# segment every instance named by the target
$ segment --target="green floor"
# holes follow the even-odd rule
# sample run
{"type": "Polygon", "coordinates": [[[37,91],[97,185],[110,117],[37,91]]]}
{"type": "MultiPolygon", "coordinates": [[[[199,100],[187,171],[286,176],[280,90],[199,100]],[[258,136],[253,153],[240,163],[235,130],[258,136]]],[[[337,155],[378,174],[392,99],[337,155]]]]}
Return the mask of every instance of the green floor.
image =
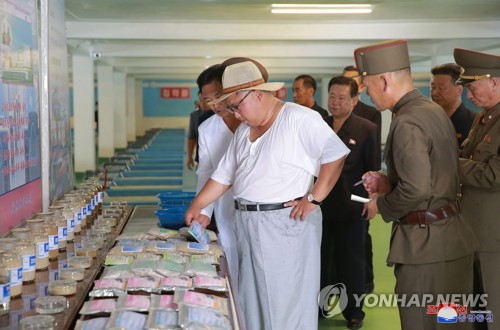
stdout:
{"type": "MultiPolygon", "coordinates": [[[[393,269],[386,266],[386,259],[388,252],[391,225],[386,223],[378,216],[371,221],[370,230],[373,242],[373,259],[375,278],[375,294],[384,293],[394,293],[395,279],[393,273],[393,269]]],[[[362,330],[400,330],[399,317],[397,307],[392,308],[380,307],[376,307],[366,308],[365,306],[364,310],[366,314],[362,330]]],[[[319,329],[323,330],[338,329],[347,329],[345,320],[340,314],[330,319],[323,319],[319,321],[319,329]]]]}

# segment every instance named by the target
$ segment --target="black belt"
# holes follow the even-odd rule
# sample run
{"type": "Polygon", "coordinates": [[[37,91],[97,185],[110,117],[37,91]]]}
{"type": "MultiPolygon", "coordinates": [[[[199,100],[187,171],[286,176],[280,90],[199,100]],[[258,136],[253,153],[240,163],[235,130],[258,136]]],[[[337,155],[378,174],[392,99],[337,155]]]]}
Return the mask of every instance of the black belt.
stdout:
{"type": "Polygon", "coordinates": [[[281,203],[267,204],[245,204],[239,203],[236,199],[235,202],[235,209],[241,211],[268,211],[277,210],[289,207],[284,205],[286,202],[281,203]]]}

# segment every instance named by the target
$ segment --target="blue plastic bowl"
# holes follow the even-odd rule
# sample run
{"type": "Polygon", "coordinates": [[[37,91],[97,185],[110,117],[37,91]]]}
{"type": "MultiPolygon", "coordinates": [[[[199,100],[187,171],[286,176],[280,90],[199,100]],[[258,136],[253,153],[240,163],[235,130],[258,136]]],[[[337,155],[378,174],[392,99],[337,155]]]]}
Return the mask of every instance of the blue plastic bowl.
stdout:
{"type": "Polygon", "coordinates": [[[184,219],[184,215],[186,210],[187,210],[187,206],[183,207],[174,207],[157,210],[155,214],[159,219],[160,227],[164,228],[177,230],[182,227],[186,226],[184,219]]]}
{"type": "Polygon", "coordinates": [[[196,193],[192,192],[171,191],[167,191],[169,192],[162,192],[155,196],[162,202],[167,201],[173,199],[191,199],[191,200],[195,197],[196,193]]]}

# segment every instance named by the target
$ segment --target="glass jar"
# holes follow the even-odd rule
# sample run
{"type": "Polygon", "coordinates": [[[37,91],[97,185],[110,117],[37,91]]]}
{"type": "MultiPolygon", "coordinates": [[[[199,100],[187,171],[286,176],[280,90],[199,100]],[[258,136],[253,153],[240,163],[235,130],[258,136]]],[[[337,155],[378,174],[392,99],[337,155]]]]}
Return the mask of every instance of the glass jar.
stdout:
{"type": "Polygon", "coordinates": [[[72,211],[71,207],[68,201],[66,200],[59,201],[63,207],[62,214],[66,222],[67,228],[67,232],[66,241],[69,242],[73,242],[74,240],[75,224],[74,215],[72,211]]]}
{"type": "Polygon", "coordinates": [[[7,265],[4,263],[4,259],[1,253],[0,256],[0,315],[9,313],[10,307],[10,284],[9,273],[7,269],[7,265]]]}
{"type": "Polygon", "coordinates": [[[20,256],[16,253],[8,251],[1,252],[2,263],[6,270],[7,271],[10,284],[10,297],[12,298],[20,296],[22,292],[22,284],[23,280],[22,277],[22,261],[20,256]]]}
{"type": "Polygon", "coordinates": [[[37,231],[39,231],[44,223],[44,221],[43,219],[35,218],[36,219],[31,219],[27,220],[27,224],[29,228],[30,228],[32,232],[37,231]]]}
{"type": "Polygon", "coordinates": [[[48,235],[49,249],[49,260],[56,260],[59,254],[58,237],[58,228],[56,224],[50,221],[50,222],[44,224],[42,228],[46,231],[48,235]]]}
{"type": "Polygon", "coordinates": [[[85,201],[80,195],[78,192],[72,193],[69,197],[76,206],[75,208],[75,212],[79,212],[81,216],[80,218],[82,227],[85,227],[87,223],[87,206],[85,201]]]}
{"type": "Polygon", "coordinates": [[[52,205],[54,206],[49,206],[48,208],[53,214],[52,220],[55,224],[57,226],[58,232],[58,239],[59,251],[64,251],[66,250],[67,242],[66,243],[67,237],[67,222],[65,218],[63,217],[62,212],[64,208],[64,206],[58,205],[52,205]]]}
{"type": "Polygon", "coordinates": [[[21,228],[15,228],[11,230],[13,236],[18,240],[22,241],[26,241],[31,239],[31,229],[28,227],[25,227],[21,228]]]}
{"type": "Polygon", "coordinates": [[[22,277],[23,283],[31,282],[35,280],[36,262],[36,258],[35,245],[27,241],[17,241],[15,245],[15,251],[21,256],[22,262],[22,277]]]}
{"type": "Polygon", "coordinates": [[[20,329],[23,330],[44,330],[55,329],[55,318],[50,315],[35,315],[29,316],[24,318],[19,321],[20,329]]]}
{"type": "Polygon", "coordinates": [[[42,230],[33,232],[32,236],[32,240],[35,246],[36,262],[36,270],[38,271],[47,269],[49,265],[49,245],[48,236],[45,230],[42,230]]]}

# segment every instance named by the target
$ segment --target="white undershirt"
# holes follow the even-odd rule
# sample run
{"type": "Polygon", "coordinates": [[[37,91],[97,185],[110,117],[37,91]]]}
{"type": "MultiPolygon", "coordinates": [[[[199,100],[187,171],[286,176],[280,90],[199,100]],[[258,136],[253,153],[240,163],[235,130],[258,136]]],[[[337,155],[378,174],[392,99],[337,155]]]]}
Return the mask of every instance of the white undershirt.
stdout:
{"type": "Polygon", "coordinates": [[[312,176],[317,176],[321,164],[329,163],[347,155],[349,150],[328,125],[324,121],[318,113],[295,103],[285,103],[271,127],[259,138],[251,143],[249,139],[250,128],[244,122],[239,126],[232,141],[211,178],[216,181],[225,185],[233,185],[233,193],[235,198],[242,198],[250,201],[262,203],[278,203],[304,196],[310,189],[312,185],[312,176]]]}

